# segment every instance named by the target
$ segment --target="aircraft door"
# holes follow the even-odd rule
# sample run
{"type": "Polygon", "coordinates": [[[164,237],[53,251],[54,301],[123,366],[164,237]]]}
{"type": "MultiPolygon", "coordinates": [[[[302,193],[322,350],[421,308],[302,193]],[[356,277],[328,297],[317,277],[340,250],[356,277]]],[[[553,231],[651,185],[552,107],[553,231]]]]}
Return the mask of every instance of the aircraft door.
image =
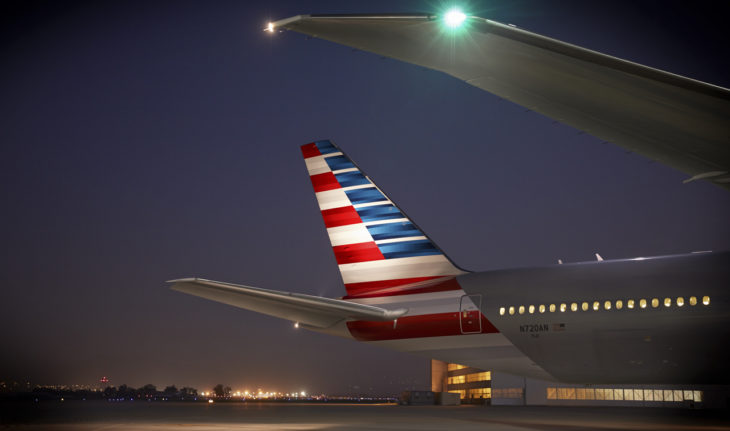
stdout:
{"type": "Polygon", "coordinates": [[[460,311],[459,315],[461,334],[480,333],[482,329],[481,324],[480,308],[481,304],[481,294],[475,294],[473,295],[465,295],[460,298],[460,311]]]}

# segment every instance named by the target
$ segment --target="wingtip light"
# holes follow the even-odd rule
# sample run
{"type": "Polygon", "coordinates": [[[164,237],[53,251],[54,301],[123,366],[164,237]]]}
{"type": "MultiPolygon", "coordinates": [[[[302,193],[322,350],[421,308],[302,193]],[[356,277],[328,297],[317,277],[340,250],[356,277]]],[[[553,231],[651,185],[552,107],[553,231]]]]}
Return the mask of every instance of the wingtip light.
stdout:
{"type": "Polygon", "coordinates": [[[452,9],[445,13],[444,17],[444,21],[447,26],[453,28],[459,27],[465,20],[466,16],[461,10],[457,9],[452,9]]]}

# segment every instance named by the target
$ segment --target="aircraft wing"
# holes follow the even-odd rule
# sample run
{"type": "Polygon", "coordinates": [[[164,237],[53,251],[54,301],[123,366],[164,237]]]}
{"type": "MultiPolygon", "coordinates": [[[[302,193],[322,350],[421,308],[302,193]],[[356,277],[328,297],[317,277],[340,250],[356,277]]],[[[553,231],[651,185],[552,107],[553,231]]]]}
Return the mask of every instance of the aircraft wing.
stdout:
{"type": "Polygon", "coordinates": [[[340,300],[297,293],[278,291],[195,278],[188,278],[168,281],[172,284],[171,289],[192,295],[296,322],[308,326],[316,328],[327,328],[344,319],[349,319],[373,321],[391,321],[407,313],[407,309],[403,308],[392,310],[340,300]]]}
{"type": "Polygon", "coordinates": [[[665,164],[688,174],[686,182],[704,179],[730,190],[730,90],[596,52],[483,18],[467,17],[456,30],[447,28],[441,19],[433,15],[300,15],[271,23],[267,30],[287,29],[447,73],[470,84],[624,148],[665,164]]]}

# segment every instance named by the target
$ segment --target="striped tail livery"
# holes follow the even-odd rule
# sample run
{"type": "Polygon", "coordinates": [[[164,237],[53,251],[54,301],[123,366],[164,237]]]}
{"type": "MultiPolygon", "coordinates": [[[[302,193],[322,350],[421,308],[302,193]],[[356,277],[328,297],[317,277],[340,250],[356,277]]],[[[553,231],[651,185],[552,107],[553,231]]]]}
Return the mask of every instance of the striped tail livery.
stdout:
{"type": "Polygon", "coordinates": [[[362,297],[407,289],[411,291],[425,281],[443,280],[466,272],[456,267],[447,257],[341,150],[328,140],[323,140],[301,146],[301,149],[342,278],[349,297],[362,297]]]}

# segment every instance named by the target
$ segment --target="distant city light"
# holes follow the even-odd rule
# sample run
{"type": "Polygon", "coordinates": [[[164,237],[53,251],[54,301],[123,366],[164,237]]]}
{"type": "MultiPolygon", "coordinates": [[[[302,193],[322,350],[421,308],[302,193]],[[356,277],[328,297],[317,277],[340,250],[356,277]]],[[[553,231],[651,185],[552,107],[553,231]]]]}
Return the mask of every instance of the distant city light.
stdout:
{"type": "Polygon", "coordinates": [[[466,19],[466,15],[462,11],[458,9],[453,9],[449,11],[444,15],[444,21],[447,26],[451,28],[455,28],[460,26],[466,19]]]}

